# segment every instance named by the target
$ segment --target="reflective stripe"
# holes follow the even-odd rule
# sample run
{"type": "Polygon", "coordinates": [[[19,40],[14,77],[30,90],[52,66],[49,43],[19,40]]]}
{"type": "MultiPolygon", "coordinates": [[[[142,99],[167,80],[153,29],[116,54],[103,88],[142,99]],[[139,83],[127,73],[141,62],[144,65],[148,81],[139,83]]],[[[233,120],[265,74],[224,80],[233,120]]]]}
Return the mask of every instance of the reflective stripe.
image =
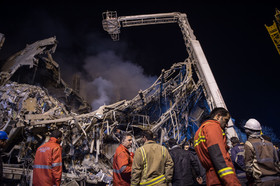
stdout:
{"type": "Polygon", "coordinates": [[[163,146],[162,147],[162,156],[165,157],[165,150],[163,146]]]}
{"type": "Polygon", "coordinates": [[[199,132],[198,139],[194,141],[194,146],[195,148],[198,144],[199,145],[200,142],[206,142],[205,136],[201,136],[201,132],[203,127],[207,124],[211,122],[206,122],[202,125],[201,125],[200,129],[201,128],[199,132]]]}
{"type": "Polygon", "coordinates": [[[156,184],[166,179],[164,175],[161,175],[147,182],[143,182],[139,184],[141,185],[146,186],[151,186],[156,184]]]}
{"type": "Polygon", "coordinates": [[[127,166],[122,166],[119,170],[115,169],[113,169],[113,172],[118,173],[122,173],[125,169],[127,166]]]}
{"type": "MultiPolygon", "coordinates": [[[[199,145],[200,142],[206,142],[205,136],[201,136],[201,132],[203,127],[207,124],[211,122],[208,122],[204,123],[201,127],[201,128],[199,132],[198,138],[199,139],[195,140],[194,145],[195,148],[198,144],[199,145]]],[[[220,129],[222,130],[222,134],[224,137],[226,135],[224,131],[223,130],[224,129],[220,129]]]]}
{"type": "Polygon", "coordinates": [[[194,146],[194,147],[198,145],[199,145],[200,142],[205,142],[206,141],[205,136],[199,136],[199,137],[196,141],[195,139],[194,146]]]}
{"type": "Polygon", "coordinates": [[[61,166],[62,166],[62,162],[58,163],[52,163],[52,167],[61,166]]]}
{"type": "Polygon", "coordinates": [[[60,163],[53,163],[52,166],[46,165],[33,165],[33,168],[44,169],[52,169],[53,167],[62,166],[62,165],[61,161],[60,163]]]}
{"type": "Polygon", "coordinates": [[[226,175],[230,174],[234,174],[234,173],[231,167],[225,167],[227,168],[220,169],[218,172],[220,178],[221,178],[226,175]]]}
{"type": "Polygon", "coordinates": [[[44,169],[51,169],[52,167],[48,165],[33,165],[33,168],[44,169]]]}
{"type": "Polygon", "coordinates": [[[144,166],[143,173],[144,176],[142,177],[147,178],[147,162],[146,155],[145,151],[143,147],[140,147],[140,149],[143,159],[144,166]]]}

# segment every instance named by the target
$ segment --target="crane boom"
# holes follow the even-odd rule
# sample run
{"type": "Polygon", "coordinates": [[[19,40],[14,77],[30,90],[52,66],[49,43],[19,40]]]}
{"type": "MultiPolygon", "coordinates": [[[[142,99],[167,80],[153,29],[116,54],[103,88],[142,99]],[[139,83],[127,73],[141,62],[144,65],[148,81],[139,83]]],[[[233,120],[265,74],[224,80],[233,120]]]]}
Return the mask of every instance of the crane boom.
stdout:
{"type": "MultiPolygon", "coordinates": [[[[103,20],[102,22],[104,30],[108,32],[111,36],[114,41],[119,40],[120,28],[123,27],[139,26],[157,24],[177,23],[181,29],[185,45],[190,58],[195,62],[195,68],[203,81],[204,86],[205,90],[204,93],[207,100],[209,106],[211,110],[216,107],[222,107],[227,108],[219,89],[206,58],[199,42],[196,38],[187,19],[187,15],[183,13],[177,12],[168,13],[150,14],[145,15],[123,16],[117,17],[117,13],[114,11],[108,11],[103,13],[103,20]]],[[[230,119],[229,126],[227,133],[228,137],[237,136],[235,131],[233,127],[233,123],[230,119]]]]}
{"type": "Polygon", "coordinates": [[[280,12],[277,8],[276,11],[275,16],[275,20],[273,20],[273,24],[271,26],[267,26],[265,23],[265,26],[275,46],[279,55],[280,55],[280,31],[279,33],[280,27],[280,12]]]}

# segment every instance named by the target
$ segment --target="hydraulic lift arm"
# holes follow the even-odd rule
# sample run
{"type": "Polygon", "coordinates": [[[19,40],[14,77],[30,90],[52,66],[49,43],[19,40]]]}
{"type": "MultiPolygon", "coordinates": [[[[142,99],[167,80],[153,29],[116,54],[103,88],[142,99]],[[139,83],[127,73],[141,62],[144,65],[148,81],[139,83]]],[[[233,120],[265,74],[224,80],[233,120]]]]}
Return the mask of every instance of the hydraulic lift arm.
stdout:
{"type": "MultiPolygon", "coordinates": [[[[102,22],[104,30],[108,32],[111,36],[114,41],[119,40],[120,27],[126,27],[147,25],[158,24],[174,23],[178,23],[181,30],[186,48],[190,58],[195,61],[198,72],[201,77],[202,78],[205,90],[205,96],[209,105],[211,110],[216,107],[222,107],[227,108],[219,89],[211,70],[203,51],[201,46],[199,42],[194,35],[187,18],[186,14],[181,13],[177,12],[168,13],[152,14],[143,15],[125,16],[117,17],[117,13],[114,11],[108,11],[103,13],[103,20],[102,22]]],[[[231,119],[229,122],[229,127],[227,131],[228,137],[237,136],[235,131],[233,127],[233,123],[231,119]]]]}

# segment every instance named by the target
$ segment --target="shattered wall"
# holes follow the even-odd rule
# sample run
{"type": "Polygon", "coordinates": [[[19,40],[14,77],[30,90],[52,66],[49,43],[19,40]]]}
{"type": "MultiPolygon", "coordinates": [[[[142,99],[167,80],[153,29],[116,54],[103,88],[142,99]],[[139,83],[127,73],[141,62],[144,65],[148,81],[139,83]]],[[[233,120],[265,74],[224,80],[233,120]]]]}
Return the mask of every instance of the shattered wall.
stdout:
{"type": "Polygon", "coordinates": [[[74,90],[63,81],[60,74],[60,68],[57,62],[54,61],[51,54],[55,52],[57,44],[56,37],[52,37],[47,39],[35,42],[35,43],[26,46],[26,48],[20,51],[8,58],[4,64],[1,69],[0,78],[0,85],[4,85],[10,81],[17,82],[23,84],[37,85],[46,89],[48,93],[60,101],[64,103],[68,110],[78,113],[85,113],[90,112],[91,108],[89,104],[74,90]]]}

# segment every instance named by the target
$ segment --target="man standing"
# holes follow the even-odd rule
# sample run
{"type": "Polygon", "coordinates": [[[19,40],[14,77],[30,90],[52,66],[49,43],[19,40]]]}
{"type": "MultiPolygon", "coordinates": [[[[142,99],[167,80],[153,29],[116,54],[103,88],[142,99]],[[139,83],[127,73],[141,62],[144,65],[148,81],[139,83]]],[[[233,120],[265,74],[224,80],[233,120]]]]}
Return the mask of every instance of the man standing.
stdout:
{"type": "Polygon", "coordinates": [[[231,159],[233,163],[236,173],[237,177],[242,185],[246,186],[247,182],[247,180],[245,170],[245,154],[244,143],[240,143],[239,139],[236,137],[232,137],[230,140],[233,146],[230,151],[231,155],[231,159]]]}
{"type": "Polygon", "coordinates": [[[264,139],[261,135],[261,126],[259,122],[255,119],[249,119],[246,123],[244,127],[247,135],[247,140],[244,147],[245,149],[245,159],[246,173],[250,184],[258,185],[264,185],[271,186],[280,185],[280,180],[279,161],[277,153],[272,143],[264,139]]]}
{"type": "Polygon", "coordinates": [[[48,142],[42,145],[37,149],[34,161],[33,172],[33,185],[36,186],[47,185],[52,186],[54,185],[59,186],[61,182],[62,172],[62,149],[60,145],[62,134],[63,133],[58,130],[54,130],[51,134],[50,139],[48,142]]]}
{"type": "Polygon", "coordinates": [[[240,183],[236,176],[232,162],[230,156],[228,152],[229,148],[226,143],[226,136],[224,130],[227,124],[230,119],[230,113],[225,109],[220,107],[214,109],[209,116],[209,120],[205,121],[196,132],[194,140],[195,140],[194,144],[195,150],[202,164],[206,170],[206,181],[207,185],[236,185],[234,186],[240,185],[240,183]]]}
{"type": "Polygon", "coordinates": [[[165,186],[172,182],[173,168],[173,162],[171,157],[167,149],[153,141],[153,133],[150,131],[143,131],[142,138],[144,145],[136,150],[132,166],[131,181],[131,186],[138,185],[144,185],[146,186],[153,185],[165,186]]]}
{"type": "Polygon", "coordinates": [[[8,138],[8,136],[6,132],[4,131],[0,131],[0,184],[2,183],[3,175],[3,165],[2,158],[1,153],[2,155],[2,149],[5,145],[8,138]]]}
{"type": "Polygon", "coordinates": [[[129,151],[128,150],[132,145],[132,135],[128,133],[122,133],[120,141],[121,143],[116,150],[113,160],[113,185],[116,186],[130,186],[131,172],[132,163],[133,159],[131,156],[129,151]]]}
{"type": "Polygon", "coordinates": [[[196,183],[195,180],[196,179],[198,183],[202,184],[202,177],[200,176],[199,167],[198,163],[195,158],[195,155],[190,152],[190,151],[182,149],[178,144],[177,146],[177,141],[174,139],[170,139],[168,142],[169,148],[170,146],[170,150],[169,152],[171,156],[174,163],[174,168],[172,182],[172,186],[182,186],[193,185],[196,183]]]}
{"type": "Polygon", "coordinates": [[[189,152],[192,153],[195,158],[196,162],[198,163],[200,175],[202,179],[196,179],[196,185],[206,185],[206,171],[204,167],[202,165],[198,157],[196,152],[195,151],[193,143],[193,140],[194,139],[190,140],[184,143],[184,149],[189,152]],[[200,182],[202,181],[202,183],[200,182]]]}

